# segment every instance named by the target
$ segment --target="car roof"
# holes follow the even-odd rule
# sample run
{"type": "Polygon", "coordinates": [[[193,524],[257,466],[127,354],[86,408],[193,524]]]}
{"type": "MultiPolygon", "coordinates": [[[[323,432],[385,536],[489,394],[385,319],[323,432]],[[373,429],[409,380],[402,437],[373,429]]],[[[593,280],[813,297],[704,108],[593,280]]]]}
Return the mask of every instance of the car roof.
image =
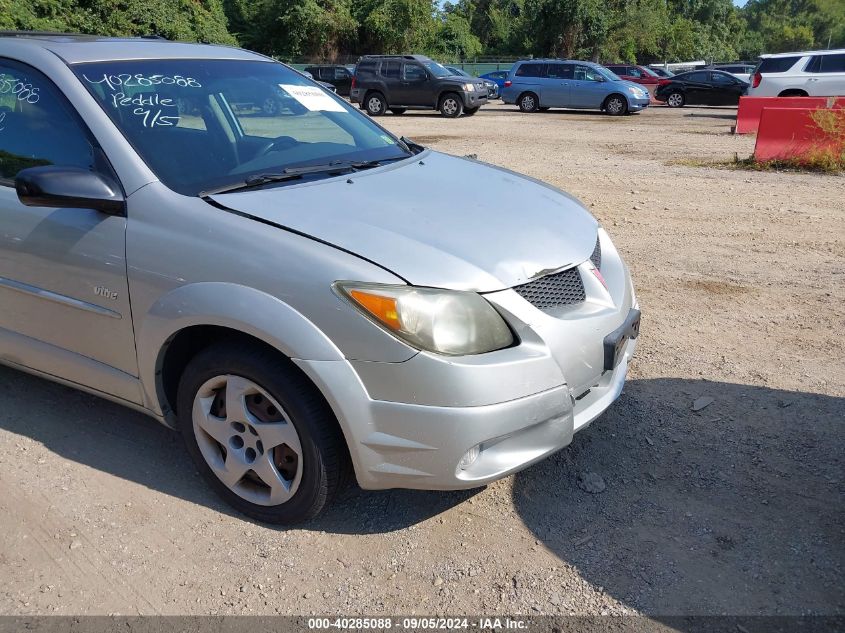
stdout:
{"type": "Polygon", "coordinates": [[[145,37],[117,38],[83,34],[28,31],[0,31],[0,45],[6,42],[14,42],[15,46],[40,48],[48,50],[70,64],[100,61],[158,59],[166,58],[187,59],[215,59],[269,61],[266,56],[229,46],[182,42],[177,42],[154,36],[145,37]]]}
{"type": "Polygon", "coordinates": [[[361,57],[361,60],[368,59],[399,59],[419,61],[427,62],[432,61],[429,57],[423,55],[411,54],[406,55],[400,54],[393,55],[365,55],[361,57]]]}
{"type": "Polygon", "coordinates": [[[776,58],[802,56],[815,55],[840,54],[845,53],[845,49],[829,49],[825,50],[806,51],[798,52],[793,52],[770,54],[764,54],[759,57],[763,58],[776,58]]]}

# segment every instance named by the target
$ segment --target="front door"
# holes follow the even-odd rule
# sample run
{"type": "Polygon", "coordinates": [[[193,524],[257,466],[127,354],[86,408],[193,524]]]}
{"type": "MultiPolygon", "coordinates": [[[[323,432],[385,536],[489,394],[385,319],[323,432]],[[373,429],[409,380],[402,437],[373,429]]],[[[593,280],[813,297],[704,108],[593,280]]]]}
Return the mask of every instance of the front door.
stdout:
{"type": "Polygon", "coordinates": [[[608,80],[595,69],[581,64],[575,66],[571,92],[571,106],[577,108],[601,109],[606,96],[609,92],[608,85],[608,80]]]}
{"type": "Polygon", "coordinates": [[[403,105],[418,106],[431,106],[432,102],[435,97],[427,85],[429,81],[428,73],[420,64],[408,62],[402,64],[400,82],[400,86],[397,92],[397,102],[403,105]]]}
{"type": "Polygon", "coordinates": [[[0,356],[25,366],[98,389],[101,385],[78,367],[109,368],[137,377],[137,366],[129,300],[125,254],[126,218],[87,209],[28,207],[19,202],[14,186],[15,175],[23,168],[46,165],[80,167],[112,175],[110,167],[83,122],[57,88],[45,76],[29,66],[0,58],[0,336],[0,340],[16,344],[12,350],[0,348],[0,356]]]}
{"type": "Polygon", "coordinates": [[[730,74],[718,72],[711,72],[711,82],[712,86],[710,103],[713,105],[737,105],[740,97],[744,89],[744,85],[737,79],[730,74]]]}

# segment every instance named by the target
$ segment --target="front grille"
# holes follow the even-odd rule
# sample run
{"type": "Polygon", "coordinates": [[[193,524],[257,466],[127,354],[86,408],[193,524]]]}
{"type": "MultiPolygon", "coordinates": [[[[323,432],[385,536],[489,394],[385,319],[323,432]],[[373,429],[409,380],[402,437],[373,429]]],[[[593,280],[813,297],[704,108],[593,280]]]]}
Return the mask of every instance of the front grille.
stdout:
{"type": "Polygon", "coordinates": [[[594,250],[590,258],[591,261],[596,268],[600,270],[601,266],[602,256],[600,239],[597,238],[594,250]]]}
{"type": "Polygon", "coordinates": [[[578,269],[574,267],[561,272],[549,275],[519,286],[514,287],[515,291],[526,300],[539,309],[547,309],[579,303],[585,300],[586,296],[582,280],[578,269]]]}

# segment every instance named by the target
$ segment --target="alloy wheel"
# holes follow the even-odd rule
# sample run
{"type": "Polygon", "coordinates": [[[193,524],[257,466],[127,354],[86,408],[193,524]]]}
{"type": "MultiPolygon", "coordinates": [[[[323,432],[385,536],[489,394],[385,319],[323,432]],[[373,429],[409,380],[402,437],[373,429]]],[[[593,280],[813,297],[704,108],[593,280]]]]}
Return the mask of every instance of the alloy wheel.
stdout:
{"type": "Polygon", "coordinates": [[[264,389],[250,380],[237,375],[221,375],[206,381],[196,394],[192,410],[193,430],[203,457],[217,478],[238,496],[251,503],[268,506],[283,504],[297,492],[303,473],[303,452],[299,436],[293,424],[278,402],[264,389]]]}
{"type": "Polygon", "coordinates": [[[369,113],[374,114],[380,114],[382,110],[383,106],[381,99],[379,97],[373,96],[368,100],[367,109],[369,113]]]}
{"type": "Polygon", "coordinates": [[[526,95],[521,99],[521,104],[524,110],[529,111],[533,111],[536,105],[534,97],[531,95],[526,95]]]}
{"type": "Polygon", "coordinates": [[[619,114],[624,110],[624,105],[621,99],[616,97],[609,100],[606,107],[608,112],[613,115],[619,114]]]}
{"type": "Polygon", "coordinates": [[[452,116],[457,112],[458,106],[457,102],[454,98],[448,97],[443,101],[442,108],[444,113],[448,116],[452,116]]]}
{"type": "Polygon", "coordinates": [[[672,93],[667,100],[667,104],[671,107],[679,107],[683,105],[683,96],[679,93],[672,93]]]}

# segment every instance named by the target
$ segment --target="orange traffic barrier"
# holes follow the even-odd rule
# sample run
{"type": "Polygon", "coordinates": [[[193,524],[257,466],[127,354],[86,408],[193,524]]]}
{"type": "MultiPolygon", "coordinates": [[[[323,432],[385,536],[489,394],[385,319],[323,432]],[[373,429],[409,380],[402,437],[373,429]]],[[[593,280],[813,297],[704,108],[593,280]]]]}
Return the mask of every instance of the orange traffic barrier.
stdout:
{"type": "Polygon", "coordinates": [[[845,107],[845,98],[839,97],[755,97],[742,96],[739,101],[735,134],[744,134],[757,132],[760,124],[761,115],[764,108],[818,108],[845,107]]]}
{"type": "Polygon", "coordinates": [[[800,159],[813,153],[842,149],[837,147],[842,142],[826,134],[813,119],[813,115],[819,108],[777,108],[767,107],[762,110],[753,158],[760,162],[776,160],[789,160],[800,159]]]}

